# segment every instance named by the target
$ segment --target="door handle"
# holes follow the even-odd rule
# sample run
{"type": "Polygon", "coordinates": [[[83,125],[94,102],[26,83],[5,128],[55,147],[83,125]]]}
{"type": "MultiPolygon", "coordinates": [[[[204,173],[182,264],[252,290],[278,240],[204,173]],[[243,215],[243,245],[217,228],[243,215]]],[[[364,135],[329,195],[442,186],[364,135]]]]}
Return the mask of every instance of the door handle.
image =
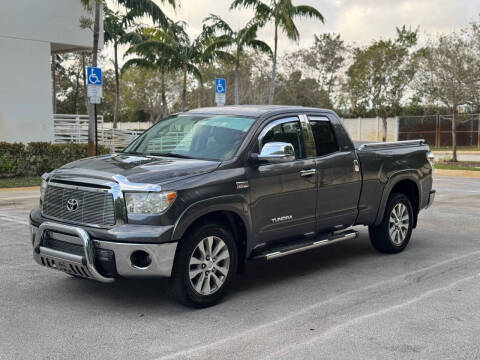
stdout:
{"type": "Polygon", "coordinates": [[[360,170],[359,162],[355,159],[353,162],[354,166],[354,170],[355,172],[359,172],[360,170]]]}
{"type": "Polygon", "coordinates": [[[315,175],[317,171],[316,169],[309,169],[307,170],[301,170],[300,173],[302,177],[304,176],[308,176],[315,175]]]}

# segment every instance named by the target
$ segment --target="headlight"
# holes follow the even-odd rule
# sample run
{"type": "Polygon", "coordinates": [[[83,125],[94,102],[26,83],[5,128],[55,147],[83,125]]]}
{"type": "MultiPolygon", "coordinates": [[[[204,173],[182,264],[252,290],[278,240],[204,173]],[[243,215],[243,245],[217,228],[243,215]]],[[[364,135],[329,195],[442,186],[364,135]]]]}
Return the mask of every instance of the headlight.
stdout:
{"type": "Polygon", "coordinates": [[[169,208],[176,198],[176,192],[151,192],[145,193],[137,192],[135,193],[125,193],[125,198],[126,202],[127,212],[131,214],[159,214],[165,212],[169,208]]]}
{"type": "Polygon", "coordinates": [[[40,188],[40,202],[43,202],[47,186],[47,184],[46,180],[42,179],[42,180],[40,188]]]}

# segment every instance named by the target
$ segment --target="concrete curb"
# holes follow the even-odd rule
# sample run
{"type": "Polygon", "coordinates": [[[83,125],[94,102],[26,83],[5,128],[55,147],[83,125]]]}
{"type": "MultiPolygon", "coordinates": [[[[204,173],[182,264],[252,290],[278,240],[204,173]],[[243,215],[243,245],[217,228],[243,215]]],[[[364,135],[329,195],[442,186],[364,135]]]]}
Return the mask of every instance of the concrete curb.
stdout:
{"type": "Polygon", "coordinates": [[[480,180],[480,171],[462,170],[439,169],[438,169],[434,169],[434,176],[438,175],[443,176],[457,177],[470,178],[479,178],[480,180]]]}
{"type": "Polygon", "coordinates": [[[38,190],[41,188],[38,186],[34,186],[32,187],[25,187],[7,188],[0,188],[0,192],[8,192],[25,191],[31,191],[38,190]]]}

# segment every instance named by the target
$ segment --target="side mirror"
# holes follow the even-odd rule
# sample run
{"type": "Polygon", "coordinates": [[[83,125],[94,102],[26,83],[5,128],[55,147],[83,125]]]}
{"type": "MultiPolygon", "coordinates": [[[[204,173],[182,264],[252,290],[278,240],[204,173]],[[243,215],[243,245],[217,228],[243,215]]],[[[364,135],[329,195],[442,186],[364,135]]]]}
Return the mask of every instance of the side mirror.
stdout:
{"type": "Polygon", "coordinates": [[[258,161],[263,161],[271,163],[280,163],[295,160],[295,152],[293,147],[290,143],[280,142],[269,142],[264,145],[260,153],[257,157],[258,161]]]}

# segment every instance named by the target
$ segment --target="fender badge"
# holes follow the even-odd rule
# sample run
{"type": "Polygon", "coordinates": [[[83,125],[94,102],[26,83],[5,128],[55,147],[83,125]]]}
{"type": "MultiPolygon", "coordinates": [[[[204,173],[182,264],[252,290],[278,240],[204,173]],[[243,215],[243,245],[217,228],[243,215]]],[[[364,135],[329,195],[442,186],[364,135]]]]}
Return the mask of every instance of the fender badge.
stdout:
{"type": "Polygon", "coordinates": [[[236,184],[236,189],[244,189],[249,188],[249,184],[248,181],[237,181],[236,184]]]}

